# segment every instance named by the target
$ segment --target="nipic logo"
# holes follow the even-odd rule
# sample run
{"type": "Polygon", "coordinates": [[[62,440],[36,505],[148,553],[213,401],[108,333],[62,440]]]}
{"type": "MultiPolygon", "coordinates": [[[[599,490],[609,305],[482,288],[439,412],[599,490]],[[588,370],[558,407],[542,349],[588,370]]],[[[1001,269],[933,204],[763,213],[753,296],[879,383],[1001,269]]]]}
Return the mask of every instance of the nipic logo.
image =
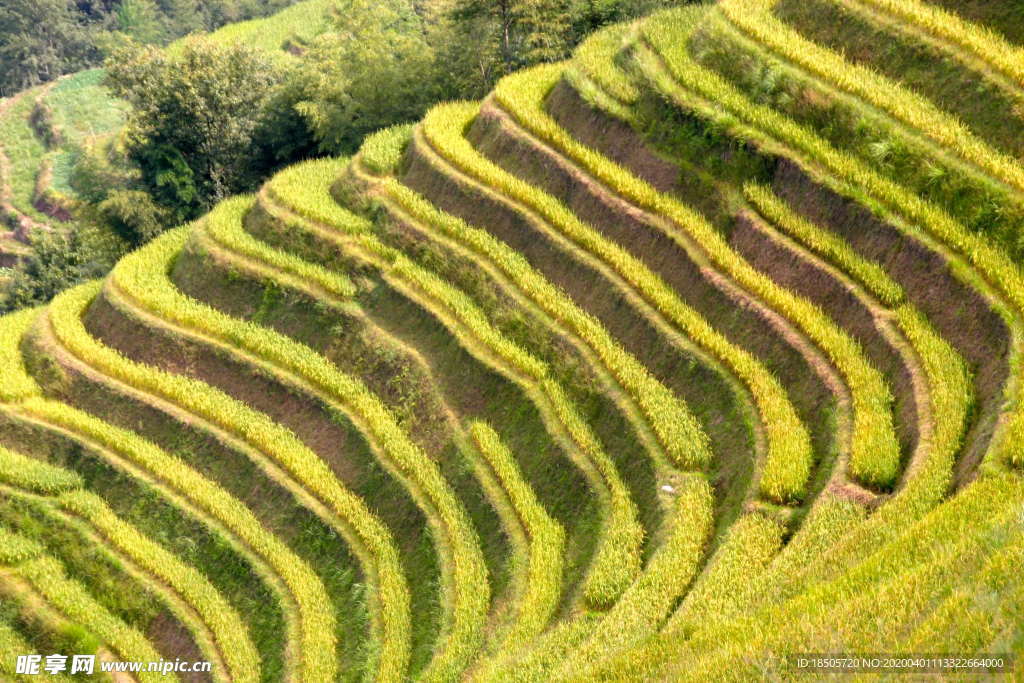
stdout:
{"type": "MultiPolygon", "coordinates": [[[[52,654],[45,657],[36,653],[17,656],[15,673],[19,675],[55,675],[63,673],[76,674],[93,674],[96,669],[96,656],[77,654],[70,657],[59,654],[52,654]]],[[[144,662],[108,661],[100,659],[99,671],[106,673],[120,672],[133,673],[158,673],[162,675],[173,673],[210,672],[212,664],[208,661],[198,661],[194,662],[178,660],[172,661],[165,660],[144,662]]]]}
{"type": "MultiPolygon", "coordinates": [[[[68,657],[60,654],[52,654],[45,657],[45,664],[42,655],[21,655],[17,657],[16,666],[16,673],[24,675],[36,675],[42,672],[52,675],[68,671],[68,657]]],[[[69,674],[81,673],[86,674],[94,674],[95,660],[95,655],[72,655],[69,674]]]]}

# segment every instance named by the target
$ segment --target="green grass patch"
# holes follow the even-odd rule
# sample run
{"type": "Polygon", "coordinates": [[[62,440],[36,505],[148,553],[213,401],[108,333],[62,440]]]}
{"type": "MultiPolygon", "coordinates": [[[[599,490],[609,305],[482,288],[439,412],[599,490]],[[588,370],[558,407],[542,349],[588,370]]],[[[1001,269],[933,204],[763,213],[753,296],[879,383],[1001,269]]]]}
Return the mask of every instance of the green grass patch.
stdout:
{"type": "Polygon", "coordinates": [[[37,172],[47,151],[42,141],[38,139],[29,122],[29,117],[34,106],[34,102],[41,89],[37,88],[20,93],[0,116],[0,148],[7,156],[9,163],[9,173],[2,180],[9,188],[11,202],[17,210],[40,222],[49,220],[33,206],[37,172]]]}
{"type": "MultiPolygon", "coordinates": [[[[301,43],[308,42],[328,29],[327,11],[335,5],[334,0],[305,0],[296,3],[270,16],[228,24],[202,38],[221,44],[242,44],[249,47],[277,54],[282,61],[288,61],[291,55],[284,51],[290,41],[301,43]]],[[[195,37],[187,36],[170,44],[165,50],[172,56],[180,52],[184,45],[195,37]]]]}

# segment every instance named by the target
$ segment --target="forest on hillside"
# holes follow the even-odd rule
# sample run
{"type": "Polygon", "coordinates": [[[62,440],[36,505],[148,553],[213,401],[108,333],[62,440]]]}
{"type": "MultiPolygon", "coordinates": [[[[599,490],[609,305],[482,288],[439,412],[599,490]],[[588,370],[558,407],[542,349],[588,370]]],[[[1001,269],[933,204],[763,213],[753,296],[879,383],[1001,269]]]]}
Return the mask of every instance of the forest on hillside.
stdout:
{"type": "Polygon", "coordinates": [[[214,30],[227,24],[272,14],[297,1],[290,0],[9,0],[0,5],[0,94],[8,96],[61,75],[100,64],[114,43],[125,38],[148,44],[162,45],[187,34],[214,30]]]}
{"type": "Polygon", "coordinates": [[[7,225],[28,247],[11,241],[19,260],[0,281],[0,311],[42,303],[68,286],[106,272],[119,256],[171,227],[200,216],[225,197],[253,189],[274,170],[304,158],[352,153],[367,134],[390,125],[416,120],[435,102],[483,97],[500,78],[520,68],[566,58],[580,41],[603,25],[636,17],[673,2],[652,0],[305,0],[12,0],[0,6],[0,92],[13,101],[52,87],[53,79],[94,67],[106,67],[94,90],[110,94],[84,103],[84,119],[124,108],[124,127],[67,141],[54,126],[54,106],[38,105],[25,115],[42,144],[36,157],[55,147],[63,148],[62,188],[40,188],[45,168],[13,168],[13,175],[30,174],[35,180],[34,201],[5,210],[7,225]],[[57,205],[58,230],[35,230],[55,222],[37,212],[41,193],[43,206],[57,205]]]}

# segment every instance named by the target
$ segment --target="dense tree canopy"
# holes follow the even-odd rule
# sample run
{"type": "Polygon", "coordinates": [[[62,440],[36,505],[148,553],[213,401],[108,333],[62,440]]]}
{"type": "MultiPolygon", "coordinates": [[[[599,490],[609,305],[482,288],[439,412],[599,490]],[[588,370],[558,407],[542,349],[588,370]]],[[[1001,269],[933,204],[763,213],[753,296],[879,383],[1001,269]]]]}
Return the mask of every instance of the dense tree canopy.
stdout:
{"type": "Polygon", "coordinates": [[[429,103],[437,100],[433,50],[428,40],[423,19],[406,0],[340,0],[331,17],[331,31],[317,39],[310,47],[288,86],[296,109],[303,117],[324,151],[337,153],[354,150],[365,135],[383,126],[417,117],[429,103]]]}
{"type": "Polygon", "coordinates": [[[261,176],[254,139],[262,120],[271,89],[280,78],[267,55],[241,45],[223,46],[201,41],[190,43],[174,58],[155,48],[123,50],[110,60],[108,82],[114,93],[132,104],[126,134],[129,155],[142,172],[143,184],[159,204],[172,208],[178,220],[189,219],[224,197],[250,188],[261,176]]]}
{"type": "Polygon", "coordinates": [[[5,287],[0,300],[0,313],[33,306],[47,301],[64,289],[89,279],[101,276],[113,263],[104,250],[96,245],[96,234],[85,231],[53,232],[39,230],[34,232],[31,238],[31,251],[19,268],[13,271],[12,279],[5,287]]]}
{"type": "Polygon", "coordinates": [[[50,80],[66,72],[82,68],[100,57],[92,40],[87,17],[76,10],[75,6],[67,0],[4,0],[0,5],[0,90],[6,96],[41,82],[50,80]]]}
{"type": "Polygon", "coordinates": [[[419,118],[430,105],[440,100],[478,97],[487,92],[500,77],[523,66],[566,58],[584,36],[605,24],[634,16],[669,3],[661,0],[383,0],[338,0],[331,15],[330,29],[309,46],[294,74],[287,80],[285,101],[302,115],[323,152],[344,153],[353,150],[367,133],[387,125],[419,118]]]}
{"type": "Polygon", "coordinates": [[[435,23],[432,44],[437,48],[441,75],[450,96],[479,97],[486,93],[500,77],[519,68],[533,64],[564,59],[585,36],[604,25],[640,16],[660,7],[679,3],[669,0],[441,0],[442,20],[435,23]]]}
{"type": "Polygon", "coordinates": [[[3,0],[0,4],[0,95],[10,95],[33,85],[51,80],[61,75],[99,64],[117,35],[125,35],[141,43],[163,44],[189,33],[213,30],[225,24],[273,13],[297,0],[3,0]]]}

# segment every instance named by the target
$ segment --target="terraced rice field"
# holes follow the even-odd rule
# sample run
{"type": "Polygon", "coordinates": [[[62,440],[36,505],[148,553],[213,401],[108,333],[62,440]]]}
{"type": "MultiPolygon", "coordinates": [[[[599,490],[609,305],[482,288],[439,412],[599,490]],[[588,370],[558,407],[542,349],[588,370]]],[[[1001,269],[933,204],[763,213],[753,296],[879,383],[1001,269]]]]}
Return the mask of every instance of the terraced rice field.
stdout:
{"type": "MultiPolygon", "coordinates": [[[[110,660],[207,660],[213,668],[195,680],[745,680],[796,677],[798,653],[1024,654],[1024,408],[1022,366],[1024,168],[1017,131],[1024,127],[1022,48],[984,24],[983,1],[960,16],[946,3],[857,0],[723,0],[716,4],[670,10],[593,35],[570,61],[509,75],[484,102],[444,103],[416,124],[371,135],[355,158],[314,160],[282,171],[253,196],[236,197],[124,258],[107,278],[62,294],[47,307],[0,318],[0,669],[10,676],[11,653],[80,648],[110,660]]],[[[1008,673],[1024,678],[1020,656],[1008,673]]]]}
{"type": "Polygon", "coordinates": [[[37,175],[48,153],[46,143],[32,125],[33,115],[55,84],[28,90],[0,102],[0,210],[2,217],[2,229],[8,232],[7,238],[25,242],[29,231],[44,225],[49,219],[35,205],[37,175]]]}

